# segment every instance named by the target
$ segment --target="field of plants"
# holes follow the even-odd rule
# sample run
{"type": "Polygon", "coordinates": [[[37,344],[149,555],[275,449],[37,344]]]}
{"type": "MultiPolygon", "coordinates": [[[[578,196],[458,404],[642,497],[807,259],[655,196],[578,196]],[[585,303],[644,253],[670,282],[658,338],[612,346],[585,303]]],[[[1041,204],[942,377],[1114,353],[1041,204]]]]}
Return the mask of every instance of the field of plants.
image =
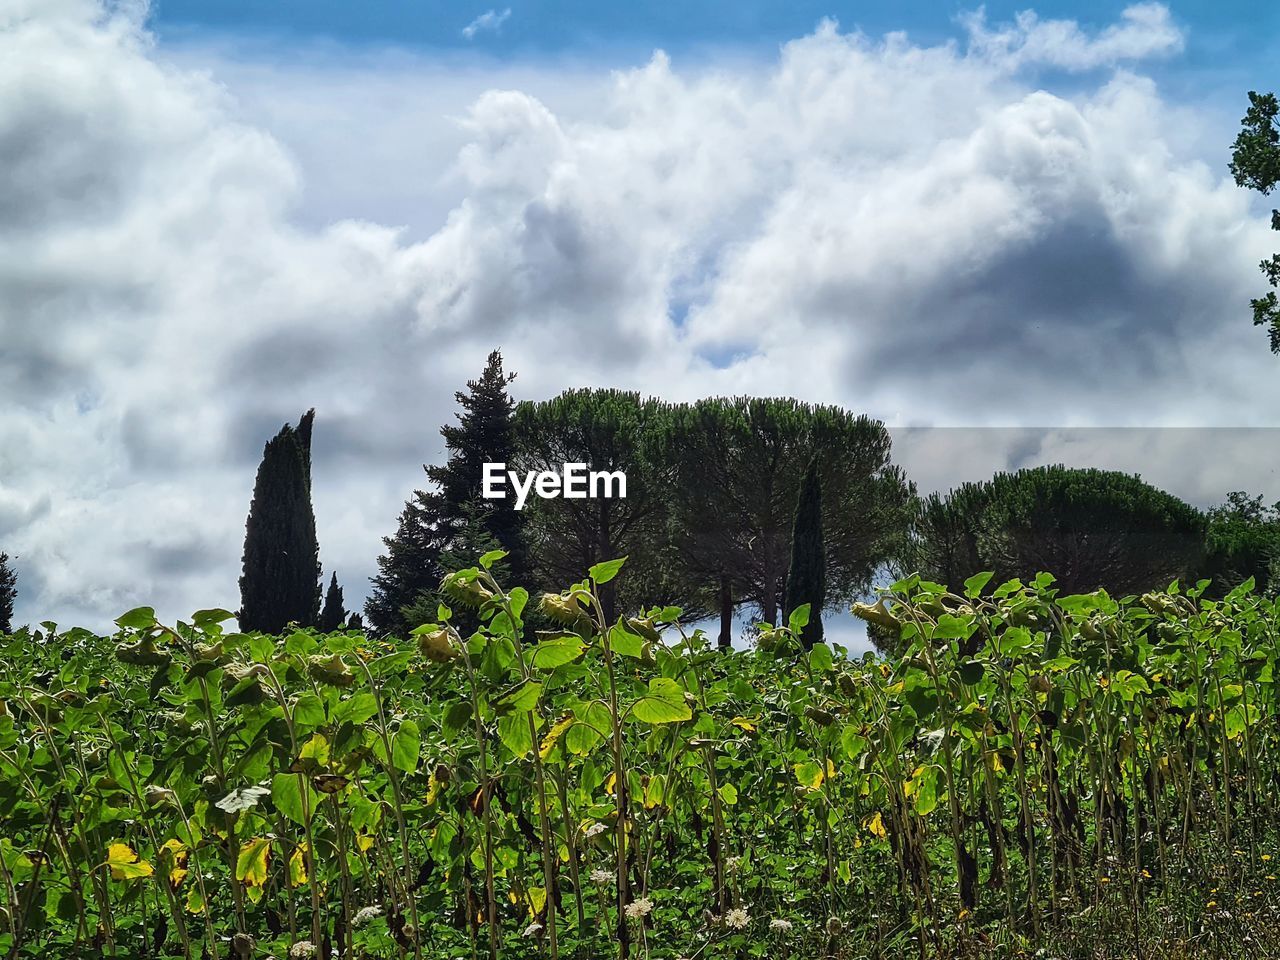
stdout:
{"type": "Polygon", "coordinates": [[[445,583],[451,604],[404,642],[376,643],[359,631],[271,636],[225,632],[228,611],[208,610],[170,627],[144,607],[123,615],[110,639],[46,624],[40,635],[0,639],[0,957],[366,958],[593,957],[1263,957],[1280,949],[1276,689],[1278,608],[1246,585],[1217,601],[1183,588],[1116,600],[1103,593],[1059,597],[1048,574],[1029,584],[974,577],[955,591],[911,577],[855,612],[908,641],[900,659],[852,659],[825,644],[802,650],[803,607],[788,626],[762,627],[754,650],[719,652],[668,608],[606,624],[598,596],[622,562],[598,564],[582,584],[539,599],[496,582],[493,553],[445,583]]]}

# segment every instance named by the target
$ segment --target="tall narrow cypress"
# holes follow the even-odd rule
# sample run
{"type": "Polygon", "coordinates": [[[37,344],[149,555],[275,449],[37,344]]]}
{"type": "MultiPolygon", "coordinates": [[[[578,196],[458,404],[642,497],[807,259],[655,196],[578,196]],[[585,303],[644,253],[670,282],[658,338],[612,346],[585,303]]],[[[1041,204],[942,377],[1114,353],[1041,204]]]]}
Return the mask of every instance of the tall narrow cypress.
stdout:
{"type": "Polygon", "coordinates": [[[280,634],[290,622],[309,627],[317,622],[320,606],[320,568],[314,514],[311,501],[311,440],[314,410],[309,410],[295,427],[285,424],[277,435],[265,445],[246,525],[239,619],[241,630],[280,634]]]}
{"type": "Polygon", "coordinates": [[[806,602],[810,607],[809,623],[802,629],[801,638],[804,648],[809,649],[823,640],[824,633],[821,615],[826,593],[825,551],[822,524],[822,503],[821,486],[816,461],[811,461],[804,478],[799,495],[793,529],[791,558],[786,587],[785,611],[788,615],[806,602]]]}
{"type": "Polygon", "coordinates": [[[347,615],[344,606],[343,591],[336,578],[336,573],[333,573],[325,597],[324,604],[317,622],[317,629],[325,633],[333,632],[342,628],[347,615]]]}
{"type": "Polygon", "coordinates": [[[12,631],[12,619],[14,603],[16,596],[16,575],[9,564],[9,556],[5,553],[0,553],[0,634],[6,634],[12,631]]]}

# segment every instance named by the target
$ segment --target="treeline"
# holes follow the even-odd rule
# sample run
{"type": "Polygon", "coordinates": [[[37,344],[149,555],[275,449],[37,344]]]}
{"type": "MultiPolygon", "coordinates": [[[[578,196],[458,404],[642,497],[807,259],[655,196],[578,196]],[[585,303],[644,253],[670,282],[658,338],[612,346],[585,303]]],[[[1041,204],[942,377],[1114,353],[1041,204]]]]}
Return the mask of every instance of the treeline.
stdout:
{"type": "MultiPolygon", "coordinates": [[[[594,563],[626,555],[625,573],[601,591],[607,618],[657,605],[679,605],[689,620],[719,619],[719,642],[730,644],[736,616],[744,607],[764,622],[779,623],[804,602],[816,611],[843,607],[868,590],[875,578],[917,572],[936,583],[957,584],[981,570],[1029,581],[1038,571],[1052,570],[1064,595],[1103,587],[1117,597],[1207,576],[1224,590],[1252,575],[1261,590],[1273,592],[1280,555],[1280,514],[1257,498],[1236,494],[1207,514],[1127,473],[1053,466],[1022,470],[921,498],[891,458],[890,436],[882,423],[835,407],[810,405],[791,399],[740,397],[674,404],[622,390],[576,389],[544,402],[515,402],[499,352],[492,353],[481,376],[457,393],[458,419],[442,428],[446,462],[425,467],[428,483],[407,500],[378,565],[364,613],[374,633],[399,635],[436,618],[440,580],[496,548],[508,552],[498,573],[533,590],[575,581],[594,563]],[[566,462],[627,474],[626,499],[529,499],[521,512],[513,499],[482,498],[484,463],[505,463],[511,471],[559,471],[566,462]]],[[[310,496],[312,411],[295,426],[286,425],[266,446],[249,517],[242,580],[241,628],[278,632],[289,622],[332,629],[348,621],[335,575],[321,604],[321,570],[310,496]]],[[[822,636],[820,615],[804,631],[808,644],[822,636]]]]}
{"type": "Polygon", "coordinates": [[[655,605],[680,605],[691,620],[719,616],[721,644],[730,643],[735,611],[745,603],[773,622],[784,605],[797,521],[820,527],[799,538],[822,556],[822,605],[844,604],[869,588],[874,572],[895,557],[914,509],[915,491],[890,459],[890,438],[882,423],[833,407],[813,406],[789,399],[721,398],[675,405],[621,390],[572,390],[545,402],[516,404],[507,392],[511,379],[495,351],[481,377],[458,394],[459,421],[442,429],[448,455],[445,465],[426,468],[431,489],[416,491],[400,515],[397,532],[388,538],[365,612],[374,630],[398,633],[435,618],[439,580],[449,571],[472,566],[481,554],[497,547],[508,551],[503,576],[535,588],[579,580],[594,563],[626,555],[626,572],[602,591],[606,617],[655,605]],[[584,463],[594,470],[625,472],[626,499],[530,499],[521,512],[512,500],[481,497],[483,464],[502,462],[517,472],[560,471],[564,463],[584,463]],[[804,520],[796,515],[801,488],[809,472],[826,508],[804,520]]]}

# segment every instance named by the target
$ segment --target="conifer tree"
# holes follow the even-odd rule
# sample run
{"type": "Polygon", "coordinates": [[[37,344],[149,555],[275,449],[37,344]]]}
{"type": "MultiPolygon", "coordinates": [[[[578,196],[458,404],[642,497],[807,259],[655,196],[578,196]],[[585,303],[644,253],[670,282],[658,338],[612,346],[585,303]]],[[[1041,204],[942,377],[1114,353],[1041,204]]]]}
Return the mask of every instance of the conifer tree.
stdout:
{"type": "Polygon", "coordinates": [[[325,634],[342,629],[347,614],[344,605],[343,591],[336,578],[336,573],[333,573],[317,623],[317,629],[325,634]]]}
{"type": "Polygon", "coordinates": [[[0,553],[0,634],[9,634],[12,630],[12,619],[14,603],[16,596],[16,574],[9,564],[9,557],[7,553],[0,553]]]}
{"type": "Polygon", "coordinates": [[[440,511],[448,533],[447,549],[453,553],[451,569],[472,565],[495,544],[508,552],[505,563],[509,583],[523,585],[527,570],[521,514],[514,507],[514,498],[486,500],[481,497],[484,463],[511,463],[515,455],[514,403],[507,389],[516,375],[504,373],[501,352],[492,350],[480,379],[467,382],[467,391],[454,393],[461,410],[457,423],[440,428],[449,457],[444,465],[425,468],[441,494],[440,511]]]}
{"type": "Polygon", "coordinates": [[[805,648],[809,649],[823,640],[824,633],[821,615],[826,596],[826,566],[823,530],[821,484],[816,461],[811,461],[801,486],[793,528],[791,560],[787,578],[784,612],[788,615],[806,603],[810,608],[808,624],[802,628],[801,639],[805,648]]]}
{"type": "Polygon", "coordinates": [[[513,499],[486,500],[481,496],[484,463],[511,463],[515,456],[515,437],[512,419],[514,404],[507,390],[516,375],[504,373],[501,352],[491,351],[481,378],[467,382],[467,390],[454,394],[461,409],[455,423],[441,428],[448,456],[445,465],[423,466],[432,485],[429,490],[416,490],[402,510],[395,535],[384,539],[386,553],[378,559],[379,573],[370,580],[373,586],[364,610],[377,634],[405,632],[434,616],[439,584],[445,572],[474,565],[482,554],[496,547],[509,551],[499,574],[510,584],[524,585],[528,571],[521,513],[516,512],[513,499]]]}
{"type": "Polygon", "coordinates": [[[316,624],[320,603],[320,568],[314,514],[311,501],[310,448],[314,410],[309,410],[295,427],[285,424],[277,435],[266,444],[258,471],[246,527],[239,620],[241,630],[280,634],[291,621],[307,627],[316,624]]]}

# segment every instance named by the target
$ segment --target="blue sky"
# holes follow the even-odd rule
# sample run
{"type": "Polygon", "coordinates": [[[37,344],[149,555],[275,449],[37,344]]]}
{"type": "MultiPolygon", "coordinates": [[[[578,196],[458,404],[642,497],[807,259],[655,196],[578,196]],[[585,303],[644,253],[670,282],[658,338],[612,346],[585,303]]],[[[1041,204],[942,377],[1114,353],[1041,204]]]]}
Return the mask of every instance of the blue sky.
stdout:
{"type": "MultiPolygon", "coordinates": [[[[324,38],[352,44],[390,44],[416,48],[484,48],[497,54],[587,54],[661,47],[673,53],[710,45],[773,46],[806,33],[823,17],[836,18],[844,29],[859,29],[874,36],[905,29],[917,43],[930,44],[960,35],[954,19],[981,4],[909,0],[854,2],[838,0],[795,0],[785,3],[754,0],[701,0],[697,2],[599,2],[595,0],[516,0],[512,3],[456,2],[452,0],[220,0],[154,0],[153,24],[160,34],[208,30],[283,38],[324,38]],[[489,11],[501,12],[512,11],[499,30],[479,32],[469,40],[462,35],[465,27],[489,11]]],[[[1184,66],[1226,67],[1227,60],[1264,66],[1263,56],[1275,49],[1280,7],[1252,2],[1189,0],[1171,5],[1176,19],[1188,28],[1189,41],[1184,66]]],[[[1042,19],[1069,18],[1090,29],[1114,23],[1127,2],[995,1],[982,4],[992,22],[1011,19],[1017,12],[1033,8],[1042,19]]]]}

